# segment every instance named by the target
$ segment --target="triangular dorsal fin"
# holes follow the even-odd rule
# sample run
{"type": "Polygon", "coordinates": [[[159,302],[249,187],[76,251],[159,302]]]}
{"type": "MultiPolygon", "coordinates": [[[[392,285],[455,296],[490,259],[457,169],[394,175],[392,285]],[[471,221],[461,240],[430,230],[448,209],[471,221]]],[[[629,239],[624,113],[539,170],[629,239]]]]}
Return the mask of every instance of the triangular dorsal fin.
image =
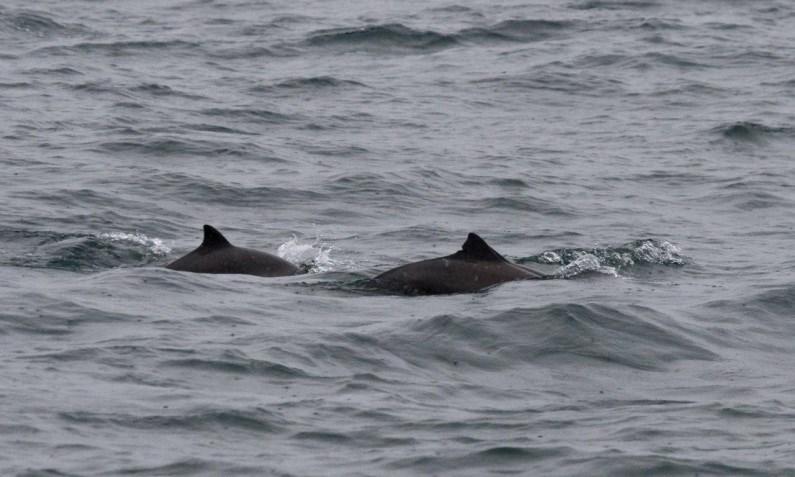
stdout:
{"type": "Polygon", "coordinates": [[[507,261],[505,258],[489,246],[481,237],[474,233],[469,233],[467,239],[462,246],[462,250],[453,255],[454,257],[462,259],[468,259],[488,261],[507,261]]]}
{"type": "Polygon", "coordinates": [[[227,247],[232,245],[218,230],[211,226],[206,224],[203,226],[204,234],[203,243],[202,241],[201,247],[208,248],[222,248],[227,247]]]}

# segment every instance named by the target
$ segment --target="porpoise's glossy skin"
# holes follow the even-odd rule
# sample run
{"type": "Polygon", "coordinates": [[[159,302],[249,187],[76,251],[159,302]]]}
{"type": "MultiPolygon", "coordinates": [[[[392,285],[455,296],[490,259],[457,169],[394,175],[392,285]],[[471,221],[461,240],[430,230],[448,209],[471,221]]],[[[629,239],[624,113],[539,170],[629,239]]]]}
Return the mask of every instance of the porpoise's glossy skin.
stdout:
{"type": "Polygon", "coordinates": [[[493,249],[478,235],[470,233],[461,250],[449,256],[410,263],[390,270],[374,278],[372,282],[375,287],[412,295],[466,293],[476,292],[500,283],[518,280],[551,278],[549,275],[509,261],[493,249]]]}
{"type": "Polygon", "coordinates": [[[282,258],[263,252],[234,246],[217,230],[209,225],[204,225],[204,238],[202,243],[198,248],[165,267],[173,270],[200,273],[225,274],[243,274],[270,277],[293,275],[299,273],[299,268],[282,258]]]}

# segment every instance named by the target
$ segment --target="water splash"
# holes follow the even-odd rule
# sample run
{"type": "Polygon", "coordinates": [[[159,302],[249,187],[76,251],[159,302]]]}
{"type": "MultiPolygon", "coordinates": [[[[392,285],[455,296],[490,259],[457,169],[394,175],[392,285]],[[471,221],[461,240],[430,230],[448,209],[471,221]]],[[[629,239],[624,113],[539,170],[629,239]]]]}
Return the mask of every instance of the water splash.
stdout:
{"type": "Polygon", "coordinates": [[[618,247],[583,249],[560,249],[545,251],[541,254],[518,261],[543,264],[560,265],[560,269],[555,274],[561,277],[570,278],[584,273],[593,272],[602,273],[616,277],[620,276],[619,272],[633,267],[647,265],[681,266],[687,263],[679,248],[670,242],[663,240],[646,239],[633,241],[618,247]]]}
{"type": "Polygon", "coordinates": [[[546,251],[537,257],[539,263],[554,264],[558,264],[562,263],[562,258],[556,253],[552,251],[546,251]]]}
{"type": "Polygon", "coordinates": [[[571,278],[589,272],[594,272],[606,274],[617,278],[619,275],[615,267],[603,265],[595,255],[588,253],[581,253],[579,257],[563,266],[557,271],[556,275],[562,278],[571,278]]]}
{"type": "Polygon", "coordinates": [[[293,263],[301,264],[306,268],[309,273],[321,273],[335,270],[345,263],[341,261],[331,258],[331,254],[333,247],[322,242],[317,238],[311,243],[303,242],[294,235],[291,239],[278,247],[277,252],[278,256],[293,263]]]}
{"type": "Polygon", "coordinates": [[[638,245],[633,249],[632,256],[641,263],[647,263],[669,265],[684,265],[685,261],[681,254],[681,249],[675,245],[667,241],[658,242],[651,240],[635,242],[638,245]]]}
{"type": "Polygon", "coordinates": [[[159,256],[164,256],[170,253],[171,249],[163,243],[162,239],[156,238],[152,238],[140,233],[111,232],[109,233],[99,233],[96,237],[101,240],[105,240],[113,242],[126,242],[144,246],[152,253],[159,256]]]}

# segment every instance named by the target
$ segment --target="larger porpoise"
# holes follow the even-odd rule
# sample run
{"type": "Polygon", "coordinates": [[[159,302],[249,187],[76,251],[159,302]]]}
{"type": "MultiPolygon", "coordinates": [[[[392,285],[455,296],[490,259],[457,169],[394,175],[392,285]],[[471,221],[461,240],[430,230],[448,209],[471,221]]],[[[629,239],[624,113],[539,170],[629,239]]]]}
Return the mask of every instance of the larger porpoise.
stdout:
{"type": "Polygon", "coordinates": [[[470,232],[460,251],[448,256],[410,263],[390,270],[379,275],[372,280],[372,284],[379,288],[410,294],[445,294],[475,292],[500,283],[519,280],[552,278],[548,274],[509,261],[493,249],[480,237],[470,232]]]}

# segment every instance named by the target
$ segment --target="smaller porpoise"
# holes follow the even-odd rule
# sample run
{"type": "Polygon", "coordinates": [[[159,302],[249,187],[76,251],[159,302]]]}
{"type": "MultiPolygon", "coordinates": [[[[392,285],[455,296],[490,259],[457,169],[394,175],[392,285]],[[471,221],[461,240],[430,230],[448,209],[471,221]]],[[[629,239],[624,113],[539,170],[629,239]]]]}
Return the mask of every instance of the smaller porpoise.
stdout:
{"type": "Polygon", "coordinates": [[[408,294],[446,294],[475,292],[500,283],[518,280],[552,278],[547,274],[511,262],[494,250],[480,237],[474,233],[469,233],[467,238],[460,251],[448,256],[411,263],[390,270],[374,278],[371,283],[376,287],[408,294]]]}
{"type": "Polygon", "coordinates": [[[229,274],[245,274],[266,277],[271,277],[293,275],[299,273],[299,268],[282,258],[263,252],[234,246],[215,228],[209,225],[203,225],[204,235],[203,241],[198,248],[165,267],[173,270],[200,273],[229,274]]]}

